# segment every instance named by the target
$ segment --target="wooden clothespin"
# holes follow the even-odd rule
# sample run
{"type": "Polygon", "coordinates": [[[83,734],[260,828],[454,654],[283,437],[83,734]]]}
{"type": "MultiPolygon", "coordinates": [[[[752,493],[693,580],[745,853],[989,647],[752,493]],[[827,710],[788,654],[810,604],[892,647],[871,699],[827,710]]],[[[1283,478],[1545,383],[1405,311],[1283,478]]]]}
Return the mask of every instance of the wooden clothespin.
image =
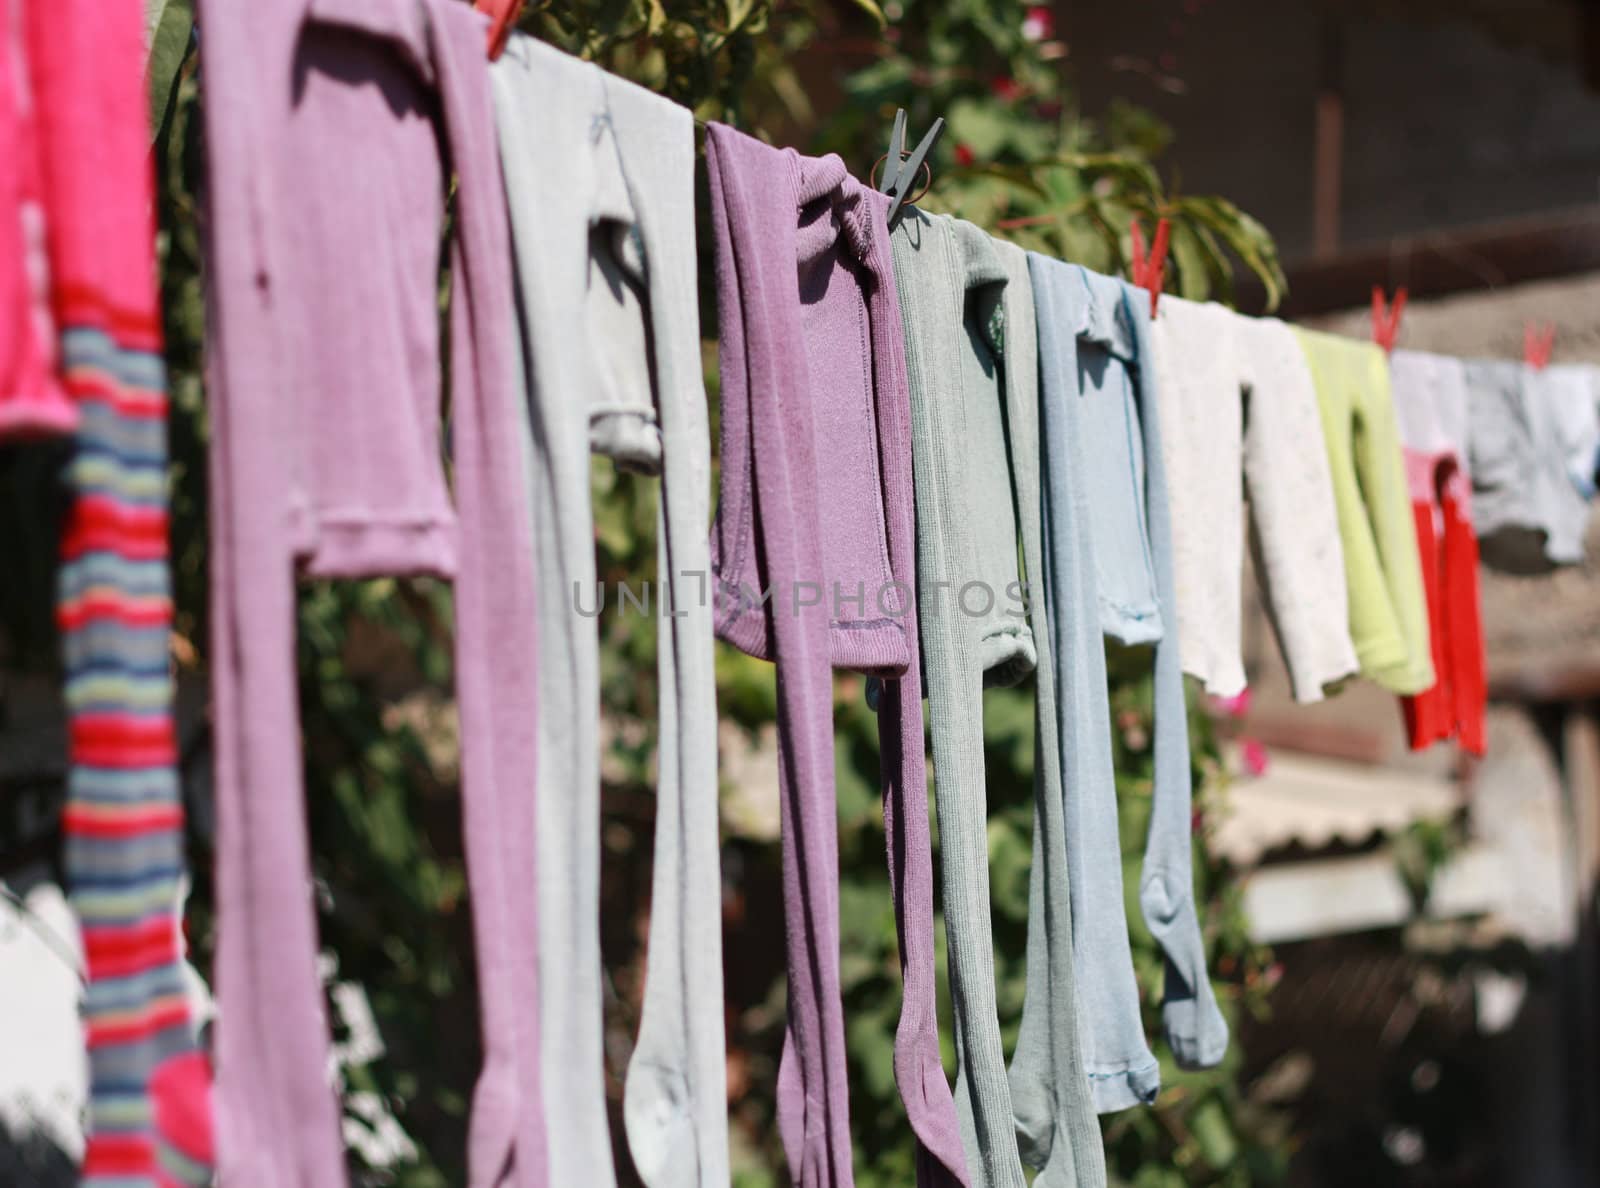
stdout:
{"type": "Polygon", "coordinates": [[[1130,273],[1134,285],[1150,292],[1150,317],[1156,317],[1159,299],[1164,287],[1165,267],[1170,238],[1170,220],[1163,215],[1158,221],[1154,239],[1147,254],[1142,228],[1136,217],[1130,224],[1131,248],[1130,273]]]}
{"type": "Polygon", "coordinates": [[[875,184],[881,192],[892,196],[887,218],[890,229],[894,227],[902,204],[906,201],[920,173],[927,170],[931,185],[931,167],[928,163],[928,158],[943,132],[945,122],[942,117],[936,118],[930,129],[908,156],[905,151],[907,115],[904,109],[897,109],[888,152],[878,161],[885,166],[883,179],[875,184]]]}
{"type": "Polygon", "coordinates": [[[1543,370],[1549,363],[1552,353],[1556,327],[1553,322],[1546,324],[1542,329],[1531,321],[1525,322],[1524,335],[1524,358],[1527,365],[1535,370],[1543,370]]]}
{"type": "Polygon", "coordinates": [[[1382,287],[1375,285],[1372,289],[1372,340],[1387,353],[1391,353],[1395,347],[1408,294],[1407,287],[1401,286],[1395,292],[1392,305],[1386,303],[1382,287]]]}
{"type": "Polygon", "coordinates": [[[488,44],[488,55],[491,61],[497,59],[503,51],[524,6],[525,0],[474,0],[474,7],[490,17],[488,44]]]}

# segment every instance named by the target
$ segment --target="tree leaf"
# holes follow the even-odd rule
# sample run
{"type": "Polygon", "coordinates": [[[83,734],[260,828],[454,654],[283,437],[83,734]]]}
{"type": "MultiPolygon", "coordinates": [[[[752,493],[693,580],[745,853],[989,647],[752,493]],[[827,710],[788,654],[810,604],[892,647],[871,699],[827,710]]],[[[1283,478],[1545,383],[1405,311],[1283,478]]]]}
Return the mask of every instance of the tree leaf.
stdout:
{"type": "Polygon", "coordinates": [[[1203,248],[1194,229],[1186,222],[1174,220],[1171,228],[1170,257],[1177,269],[1176,285],[1169,283],[1166,289],[1192,301],[1206,301],[1211,294],[1211,281],[1203,248]]]}
{"type": "Polygon", "coordinates": [[[1266,290],[1268,311],[1277,308],[1287,290],[1287,281],[1282,270],[1273,239],[1265,227],[1228,200],[1212,196],[1182,198],[1176,205],[1179,211],[1189,214],[1214,231],[1221,239],[1259,278],[1266,290]]]}
{"type": "Polygon", "coordinates": [[[1098,152],[1094,153],[1066,153],[1042,163],[1064,166],[1082,173],[1091,179],[1109,176],[1144,193],[1149,198],[1159,198],[1162,193],[1160,177],[1154,167],[1144,160],[1126,152],[1098,152]]]}
{"type": "Polygon", "coordinates": [[[888,22],[886,17],[876,0],[852,0],[856,7],[869,15],[874,21],[879,29],[885,28],[888,22]]]}
{"type": "Polygon", "coordinates": [[[1226,1112],[1216,1097],[1211,1097],[1195,1109],[1188,1120],[1190,1131],[1199,1147],[1202,1156],[1211,1168],[1219,1170],[1227,1166],[1238,1156],[1238,1144],[1226,1112]]]}
{"type": "Polygon", "coordinates": [[[965,144],[980,162],[994,161],[1009,139],[1012,122],[992,103],[969,97],[961,97],[949,105],[946,115],[948,125],[946,137],[952,144],[965,144]]]}
{"type": "Polygon", "coordinates": [[[909,85],[910,69],[904,60],[896,58],[886,58],[855,71],[844,81],[843,90],[848,97],[877,104],[892,96],[896,96],[909,85]]]}
{"type": "Polygon", "coordinates": [[[146,25],[148,60],[147,76],[150,110],[151,142],[155,144],[170,119],[182,67],[189,51],[193,26],[193,0],[146,0],[146,25]]]}
{"type": "MultiPolygon", "coordinates": [[[[1211,229],[1200,223],[1186,222],[1186,226],[1193,232],[1202,249],[1211,283],[1218,300],[1231,306],[1234,302],[1234,289],[1233,266],[1211,229]]],[[[1190,721],[1199,722],[1193,716],[1190,721]]]]}

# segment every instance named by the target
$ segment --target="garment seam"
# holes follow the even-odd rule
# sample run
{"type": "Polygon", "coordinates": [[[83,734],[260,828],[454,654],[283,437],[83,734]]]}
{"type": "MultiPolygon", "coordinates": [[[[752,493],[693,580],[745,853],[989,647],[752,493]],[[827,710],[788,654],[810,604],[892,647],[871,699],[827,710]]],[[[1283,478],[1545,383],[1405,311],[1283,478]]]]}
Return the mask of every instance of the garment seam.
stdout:
{"type": "MultiPolygon", "coordinates": [[[[862,358],[869,362],[863,376],[863,403],[860,420],[871,448],[867,451],[871,462],[877,504],[881,511],[875,518],[874,529],[881,578],[886,584],[894,578],[888,555],[888,528],[889,510],[885,496],[880,454],[882,444],[877,422],[877,414],[880,401],[878,390],[878,354],[871,341],[871,327],[872,313],[867,295],[853,269],[847,268],[860,300],[855,309],[862,358]]],[[[863,260],[861,265],[870,272],[872,267],[863,260]]]]}

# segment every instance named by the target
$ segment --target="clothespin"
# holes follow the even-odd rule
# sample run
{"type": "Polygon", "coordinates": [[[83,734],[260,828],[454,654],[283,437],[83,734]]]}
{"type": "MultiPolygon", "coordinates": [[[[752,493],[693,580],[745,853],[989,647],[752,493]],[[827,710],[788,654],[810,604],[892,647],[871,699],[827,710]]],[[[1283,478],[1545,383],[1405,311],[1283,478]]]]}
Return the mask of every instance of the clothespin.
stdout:
{"type": "Polygon", "coordinates": [[[886,164],[883,180],[877,184],[880,192],[893,196],[887,218],[890,229],[894,227],[901,206],[906,200],[919,174],[926,168],[931,184],[931,168],[926,160],[942,134],[945,122],[942,117],[936,118],[932,126],[909,156],[905,152],[907,115],[904,109],[897,109],[888,152],[879,162],[886,164]]]}
{"type": "Polygon", "coordinates": [[[1549,363],[1553,349],[1556,327],[1554,323],[1547,323],[1542,330],[1533,322],[1526,322],[1524,330],[1524,356],[1526,364],[1535,370],[1543,370],[1549,363]]]}
{"type": "Polygon", "coordinates": [[[1164,286],[1165,268],[1170,236],[1170,220],[1163,215],[1158,221],[1154,239],[1147,255],[1142,227],[1136,217],[1130,224],[1131,248],[1130,272],[1134,285],[1150,292],[1150,317],[1156,317],[1159,298],[1164,286]]]}
{"type": "Polygon", "coordinates": [[[1408,293],[1406,286],[1399,287],[1395,292],[1392,305],[1386,304],[1382,287],[1374,285],[1372,289],[1372,340],[1387,353],[1391,353],[1395,346],[1408,293]]]}
{"type": "Polygon", "coordinates": [[[490,17],[488,44],[488,55],[491,61],[497,59],[504,50],[510,34],[523,9],[525,0],[474,0],[474,7],[490,17]]]}

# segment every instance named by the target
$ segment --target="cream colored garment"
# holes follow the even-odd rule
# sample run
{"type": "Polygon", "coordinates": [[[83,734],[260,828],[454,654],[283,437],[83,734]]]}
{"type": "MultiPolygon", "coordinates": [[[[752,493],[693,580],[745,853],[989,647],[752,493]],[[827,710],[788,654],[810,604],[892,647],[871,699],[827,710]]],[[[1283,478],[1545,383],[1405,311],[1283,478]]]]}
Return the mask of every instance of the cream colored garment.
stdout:
{"type": "Polygon", "coordinates": [[[1216,303],[1201,304],[1163,296],[1151,332],[1169,490],[1180,643],[1184,670],[1202,680],[1210,694],[1235,696],[1248,683],[1242,660],[1242,576],[1247,491],[1257,567],[1298,701],[1319,701],[1324,687],[1355,672],[1358,664],[1349,631],[1346,584],[1338,521],[1315,389],[1303,353],[1287,326],[1277,320],[1244,318],[1216,303]]]}
{"type": "Polygon", "coordinates": [[[523,403],[527,418],[527,469],[538,580],[539,704],[535,812],[537,828],[537,914],[539,1000],[540,1052],[546,1095],[549,1184],[603,1188],[616,1183],[608,1121],[601,948],[600,663],[597,618],[605,590],[597,584],[590,454],[606,455],[619,467],[662,476],[657,515],[659,748],[648,957],[638,1032],[623,1088],[623,1120],[637,1177],[650,1188],[725,1188],[729,1181],[721,943],[721,897],[712,608],[705,584],[709,570],[710,446],[696,299],[692,120],[680,106],[518,33],[491,70],[518,284],[523,403]]]}
{"type": "Polygon", "coordinates": [[[1391,386],[1401,441],[1406,449],[1427,454],[1453,453],[1461,470],[1470,478],[1468,455],[1469,444],[1468,389],[1464,363],[1460,358],[1397,349],[1390,356],[1391,386]]]}

